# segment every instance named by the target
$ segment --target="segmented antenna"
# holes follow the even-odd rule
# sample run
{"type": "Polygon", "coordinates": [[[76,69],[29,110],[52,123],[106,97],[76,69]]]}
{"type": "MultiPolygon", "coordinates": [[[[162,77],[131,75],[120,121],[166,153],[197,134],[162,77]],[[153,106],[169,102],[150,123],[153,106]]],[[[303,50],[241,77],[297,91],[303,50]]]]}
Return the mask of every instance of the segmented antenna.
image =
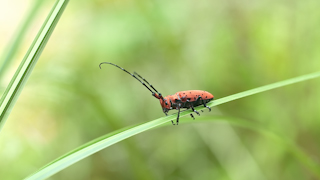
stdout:
{"type": "Polygon", "coordinates": [[[136,75],[145,82],[156,92],[160,95],[162,94],[158,92],[150,83],[136,72],[133,73],[136,75]]]}
{"type": "Polygon", "coordinates": [[[161,95],[162,94],[158,92],[153,86],[149,84],[146,80],[136,73],[142,80],[143,78],[143,82],[144,80],[154,91],[155,89],[155,91],[154,93],[145,83],[144,83],[138,78],[133,74],[129,72],[121,67],[115,64],[108,62],[103,62],[99,64],[100,69],[101,69],[101,65],[104,64],[110,64],[117,67],[122,70],[129,74],[136,79],[143,85],[151,92],[154,97],[155,95],[155,93],[156,92],[158,95],[162,97],[161,95]]]}

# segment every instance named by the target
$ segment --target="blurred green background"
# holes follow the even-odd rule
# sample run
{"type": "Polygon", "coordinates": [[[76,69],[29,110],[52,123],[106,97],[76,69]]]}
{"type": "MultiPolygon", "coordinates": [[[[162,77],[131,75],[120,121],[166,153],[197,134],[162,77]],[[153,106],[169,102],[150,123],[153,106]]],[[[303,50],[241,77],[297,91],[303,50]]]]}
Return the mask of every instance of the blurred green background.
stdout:
{"type": "MultiPolygon", "coordinates": [[[[98,64],[104,61],[112,62],[132,72],[136,71],[150,82],[164,95],[173,94],[178,91],[196,89],[209,91],[218,98],[289,78],[320,70],[320,10],[320,1],[310,0],[275,1],[195,0],[162,1],[140,0],[135,1],[95,0],[88,1],[78,0],[69,3],[18,100],[0,135],[0,179],[20,179],[29,175],[51,161],[71,150],[97,137],[130,125],[147,122],[163,116],[159,102],[139,83],[125,73],[114,67],[106,65],[100,71],[98,64]]],[[[182,124],[188,117],[182,117],[180,126],[172,126],[170,121],[167,126],[142,133],[112,146],[85,159],[51,177],[50,179],[91,179],[95,180],[108,179],[116,180],[129,179],[147,180],[154,179],[177,180],[194,179],[249,180],[286,179],[290,180],[317,179],[315,175],[293,155],[285,145],[254,130],[228,124],[224,117],[233,117],[245,122],[257,124],[280,133],[283,138],[290,140],[314,161],[320,163],[320,81],[316,79],[263,93],[224,104],[214,108],[212,112],[206,111],[192,123],[182,124]],[[215,116],[222,116],[221,121],[200,122],[215,116]]],[[[0,58],[9,52],[7,48],[35,2],[35,0],[14,0],[12,1],[0,1],[0,58]]],[[[3,92],[55,1],[51,0],[43,3],[28,29],[25,29],[26,35],[14,59],[5,72],[0,82],[0,91],[3,92]]]]}

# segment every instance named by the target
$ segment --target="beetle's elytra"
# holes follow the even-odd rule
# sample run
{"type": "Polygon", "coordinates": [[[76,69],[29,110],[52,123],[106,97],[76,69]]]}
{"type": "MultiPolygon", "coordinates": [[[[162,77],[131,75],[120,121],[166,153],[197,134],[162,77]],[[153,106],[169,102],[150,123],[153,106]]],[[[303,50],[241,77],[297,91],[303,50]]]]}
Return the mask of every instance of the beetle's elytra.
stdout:
{"type": "MultiPolygon", "coordinates": [[[[161,93],[160,93],[146,80],[138,74],[135,71],[134,74],[131,73],[119,66],[115,64],[108,62],[102,62],[99,66],[101,70],[101,65],[104,64],[109,64],[115,66],[129,74],[136,79],[150,91],[154,97],[160,100],[160,103],[162,107],[163,111],[166,115],[169,110],[176,109],[178,110],[178,116],[177,114],[176,124],[178,125],[179,121],[180,109],[183,108],[189,109],[191,108],[196,114],[200,115],[200,113],[194,109],[194,107],[202,105],[210,110],[212,109],[205,104],[207,103],[214,99],[214,96],[210,93],[206,91],[200,90],[179,91],[173,95],[170,95],[163,97],[161,93]]],[[[194,117],[192,113],[190,115],[194,120],[194,117]]],[[[173,121],[172,120],[172,124],[175,125],[173,121]]]]}

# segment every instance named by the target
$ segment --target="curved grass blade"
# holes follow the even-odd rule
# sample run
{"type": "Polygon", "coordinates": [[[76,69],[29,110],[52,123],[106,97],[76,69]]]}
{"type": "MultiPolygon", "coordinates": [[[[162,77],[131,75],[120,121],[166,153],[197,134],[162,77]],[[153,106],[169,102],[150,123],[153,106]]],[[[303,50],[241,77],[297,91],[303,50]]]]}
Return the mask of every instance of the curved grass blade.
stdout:
{"type": "Polygon", "coordinates": [[[58,0],[52,9],[39,32],[36,37],[18,68],[12,79],[1,98],[0,103],[0,132],[15,103],[34,67],[41,54],[61,15],[67,4],[68,0],[58,0]]]}
{"type": "Polygon", "coordinates": [[[8,52],[1,58],[0,75],[0,83],[3,78],[3,75],[12,60],[13,59],[21,44],[21,42],[24,37],[25,36],[27,31],[25,30],[28,29],[30,26],[32,21],[36,15],[39,11],[41,6],[45,1],[41,0],[37,0],[29,11],[28,16],[27,14],[26,18],[14,37],[14,38],[10,44],[4,52],[8,52]]]}
{"type": "Polygon", "coordinates": [[[320,76],[320,72],[317,72],[305,75],[304,75],[286,80],[274,83],[256,88],[242,92],[235,94],[222,98],[215,100],[207,104],[209,106],[215,106],[221,104],[238,99],[248,96],[252,95],[266,91],[277,88],[292,84],[308,80],[312,79],[317,78],[320,76]]]}
{"type": "MultiPolygon", "coordinates": [[[[164,117],[145,123],[131,127],[128,129],[121,130],[115,133],[111,133],[92,141],[89,143],[65,155],[42,168],[40,170],[26,178],[28,180],[41,179],[45,179],[73,164],[103,149],[123,140],[140,133],[161,125],[170,121],[171,120],[176,119],[176,113],[168,116],[164,117]]],[[[311,74],[305,75],[290,79],[282,81],[268,85],[253,89],[239,93],[213,101],[207,104],[207,105],[211,107],[244,97],[248,96],[269,90],[307,80],[315,78],[320,77],[320,72],[316,72],[311,74]]],[[[184,116],[189,114],[193,111],[189,110],[180,113],[180,116],[184,116]]],[[[200,110],[206,108],[204,107],[198,107],[195,109],[200,110]]]]}

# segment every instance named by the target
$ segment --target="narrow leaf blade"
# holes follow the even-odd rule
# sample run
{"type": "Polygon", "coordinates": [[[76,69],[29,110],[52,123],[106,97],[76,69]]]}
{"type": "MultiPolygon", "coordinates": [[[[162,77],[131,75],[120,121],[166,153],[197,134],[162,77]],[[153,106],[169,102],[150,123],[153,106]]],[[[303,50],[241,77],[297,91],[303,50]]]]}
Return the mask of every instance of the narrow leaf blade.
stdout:
{"type": "Polygon", "coordinates": [[[45,46],[51,35],[61,15],[67,4],[68,0],[60,0],[57,1],[47,18],[30,48],[29,49],[8,86],[2,97],[0,101],[0,132],[4,125],[6,120],[10,114],[11,111],[16,101],[31,73],[45,46]]]}
{"type": "MultiPolygon", "coordinates": [[[[50,163],[35,173],[26,178],[27,180],[42,179],[47,178],[62,170],[71,165],[103,149],[123,140],[140,133],[164,124],[172,120],[176,119],[176,114],[166,116],[143,124],[132,127],[128,129],[121,130],[115,133],[110,133],[102,137],[96,139],[86,145],[80,147],[73,151],[50,163]]],[[[315,78],[320,77],[320,72],[316,72],[311,74],[305,75],[290,79],[267,85],[239,93],[226,97],[215,100],[207,104],[207,105],[211,107],[228,102],[241,98],[273,89],[292,84],[304,81],[315,78]]],[[[184,116],[189,114],[193,111],[189,110],[181,112],[180,116],[184,116]]],[[[197,110],[205,109],[205,107],[196,107],[197,110]]],[[[319,167],[314,169],[319,169],[319,167]]]]}
{"type": "Polygon", "coordinates": [[[45,1],[41,0],[36,0],[38,1],[35,1],[32,8],[30,9],[28,14],[23,22],[23,23],[19,29],[14,37],[14,38],[10,44],[4,52],[8,52],[1,57],[0,59],[2,64],[0,66],[0,81],[3,80],[3,76],[5,72],[8,68],[10,63],[11,63],[17,52],[20,46],[22,41],[26,34],[26,29],[30,28],[31,22],[33,21],[40,9],[40,8],[45,1]]]}

